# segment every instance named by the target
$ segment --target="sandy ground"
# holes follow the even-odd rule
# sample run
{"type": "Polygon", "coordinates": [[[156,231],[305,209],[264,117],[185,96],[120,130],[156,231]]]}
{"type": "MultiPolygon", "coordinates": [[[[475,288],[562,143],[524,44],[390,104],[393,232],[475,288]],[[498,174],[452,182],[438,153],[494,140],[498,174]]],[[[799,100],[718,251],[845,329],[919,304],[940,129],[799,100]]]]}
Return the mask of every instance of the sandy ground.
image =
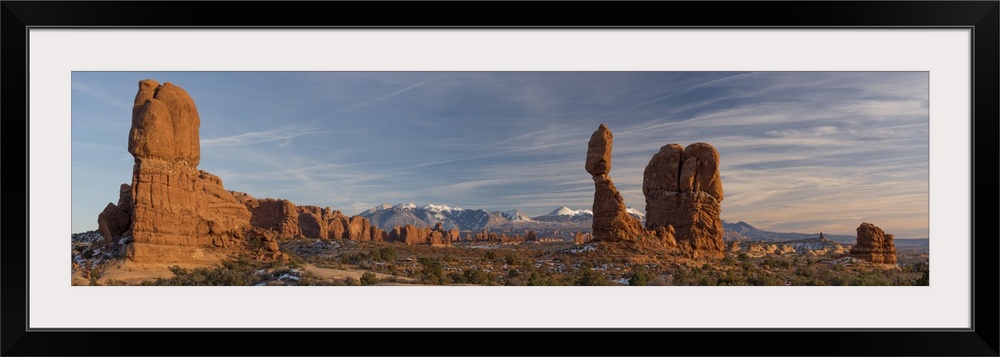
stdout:
{"type": "MultiPolygon", "coordinates": [[[[324,279],[335,280],[341,280],[349,277],[360,280],[361,276],[367,271],[361,270],[347,270],[343,269],[321,268],[311,264],[304,264],[303,269],[324,279]]],[[[381,280],[389,278],[394,278],[399,281],[416,283],[415,279],[390,275],[376,272],[375,276],[381,280]]],[[[401,285],[398,283],[387,283],[385,284],[376,284],[379,285],[401,285]]]]}
{"type": "MultiPolygon", "coordinates": [[[[169,278],[174,276],[169,267],[176,266],[187,269],[210,267],[226,258],[224,254],[212,252],[205,252],[207,254],[199,255],[197,259],[175,259],[171,262],[155,263],[139,263],[124,258],[117,262],[113,262],[107,269],[101,273],[98,283],[105,286],[109,280],[115,280],[130,284],[138,284],[144,281],[160,278],[169,278]]],[[[73,285],[89,285],[89,280],[83,277],[83,271],[79,270],[73,274],[73,285]]]]}

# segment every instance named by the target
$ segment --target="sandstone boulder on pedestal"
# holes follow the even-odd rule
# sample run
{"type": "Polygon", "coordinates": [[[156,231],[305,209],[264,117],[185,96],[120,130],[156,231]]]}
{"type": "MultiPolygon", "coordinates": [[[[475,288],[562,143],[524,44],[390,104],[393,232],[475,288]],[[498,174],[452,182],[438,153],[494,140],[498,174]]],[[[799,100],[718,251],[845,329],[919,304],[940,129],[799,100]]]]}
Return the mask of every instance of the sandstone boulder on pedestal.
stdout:
{"type": "Polygon", "coordinates": [[[613,139],[612,132],[602,123],[591,137],[588,146],[585,168],[592,176],[595,183],[595,193],[593,207],[593,216],[592,230],[594,240],[603,241],[627,241],[636,240],[646,235],[646,231],[635,217],[629,214],[623,199],[608,175],[611,168],[611,154],[613,139]]]}
{"type": "Polygon", "coordinates": [[[724,196],[718,167],[719,163],[719,155],[714,147],[706,143],[694,143],[683,149],[677,144],[670,144],[662,147],[652,158],[644,171],[643,190],[646,200],[646,229],[656,230],[662,227],[672,227],[676,241],[699,251],[723,252],[725,248],[722,238],[723,231],[721,219],[721,202],[724,196]]]}
{"type": "Polygon", "coordinates": [[[897,258],[893,235],[884,233],[882,229],[870,223],[864,222],[857,228],[857,241],[854,247],[850,251],[850,255],[855,258],[869,261],[878,264],[896,264],[897,258]]]}

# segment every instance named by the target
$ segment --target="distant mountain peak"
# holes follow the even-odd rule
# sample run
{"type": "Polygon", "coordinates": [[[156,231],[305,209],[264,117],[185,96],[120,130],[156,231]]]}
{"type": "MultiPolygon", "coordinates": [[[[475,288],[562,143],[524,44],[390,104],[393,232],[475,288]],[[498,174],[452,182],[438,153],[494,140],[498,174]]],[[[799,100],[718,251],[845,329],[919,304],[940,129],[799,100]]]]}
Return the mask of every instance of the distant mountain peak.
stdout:
{"type": "Polygon", "coordinates": [[[441,205],[437,205],[428,203],[428,204],[422,207],[424,210],[438,212],[449,212],[453,209],[452,208],[448,206],[443,204],[441,205]]]}
{"type": "Polygon", "coordinates": [[[586,214],[592,214],[594,213],[590,210],[583,209],[575,210],[565,206],[561,206],[551,212],[546,216],[578,216],[586,214]]]}
{"type": "Polygon", "coordinates": [[[518,222],[534,222],[534,220],[529,216],[518,210],[509,210],[501,213],[501,215],[511,221],[518,222]]]}
{"type": "Polygon", "coordinates": [[[405,209],[407,209],[412,210],[416,208],[416,205],[412,202],[405,204],[401,204],[394,206],[394,208],[405,209]]]}

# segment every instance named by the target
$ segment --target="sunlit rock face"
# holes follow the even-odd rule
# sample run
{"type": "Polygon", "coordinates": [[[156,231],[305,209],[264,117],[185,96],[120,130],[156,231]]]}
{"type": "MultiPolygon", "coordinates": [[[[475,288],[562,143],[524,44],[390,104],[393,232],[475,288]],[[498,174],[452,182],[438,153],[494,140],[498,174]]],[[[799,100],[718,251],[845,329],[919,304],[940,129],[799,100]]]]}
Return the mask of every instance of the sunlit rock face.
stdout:
{"type": "Polygon", "coordinates": [[[897,264],[897,256],[892,234],[887,234],[880,228],[870,223],[864,222],[857,229],[857,241],[854,247],[849,251],[852,257],[869,261],[878,264],[897,264]]]}
{"type": "Polygon", "coordinates": [[[683,148],[678,144],[669,144],[662,147],[650,160],[644,172],[643,190],[646,200],[646,228],[650,230],[660,230],[667,228],[672,231],[677,244],[688,246],[696,250],[716,252],[723,252],[725,248],[722,237],[721,204],[723,197],[723,190],[719,172],[719,153],[712,145],[705,143],[695,143],[683,148]]]}
{"type": "Polygon", "coordinates": [[[134,242],[129,248],[129,258],[136,260],[154,260],[189,259],[198,254],[196,250],[178,248],[231,247],[244,243],[243,231],[250,226],[251,212],[228,191],[224,189],[220,178],[197,168],[200,158],[199,130],[200,120],[193,100],[183,89],[168,82],[161,85],[149,79],[140,81],[132,112],[132,125],[129,133],[128,150],[134,157],[134,164],[130,195],[132,203],[131,230],[134,242]]]}

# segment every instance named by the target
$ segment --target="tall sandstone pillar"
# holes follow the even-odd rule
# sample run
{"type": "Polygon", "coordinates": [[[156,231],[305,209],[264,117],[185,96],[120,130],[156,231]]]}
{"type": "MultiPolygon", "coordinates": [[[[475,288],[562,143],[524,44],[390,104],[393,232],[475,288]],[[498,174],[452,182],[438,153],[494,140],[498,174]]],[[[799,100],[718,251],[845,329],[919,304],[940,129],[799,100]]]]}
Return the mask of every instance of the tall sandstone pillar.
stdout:
{"type": "Polygon", "coordinates": [[[128,140],[128,151],[135,157],[131,188],[132,209],[131,214],[133,242],[127,252],[132,260],[164,262],[179,260],[197,259],[200,249],[208,246],[223,247],[234,246],[243,242],[242,232],[250,225],[251,212],[228,191],[224,189],[221,179],[197,168],[200,159],[199,116],[193,100],[183,89],[168,82],[160,85],[155,80],[140,80],[132,112],[132,123],[128,140]]]}

